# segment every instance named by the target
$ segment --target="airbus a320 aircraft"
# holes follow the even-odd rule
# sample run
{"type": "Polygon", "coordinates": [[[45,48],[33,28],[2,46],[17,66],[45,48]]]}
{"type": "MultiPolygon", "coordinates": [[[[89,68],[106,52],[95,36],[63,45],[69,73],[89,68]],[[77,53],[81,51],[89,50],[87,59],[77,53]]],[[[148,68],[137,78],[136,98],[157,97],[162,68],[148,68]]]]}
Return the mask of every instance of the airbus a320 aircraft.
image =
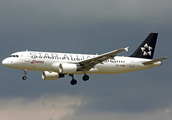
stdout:
{"type": "Polygon", "coordinates": [[[27,74],[27,70],[42,71],[42,78],[45,80],[56,80],[56,79],[65,77],[67,74],[72,77],[71,84],[72,85],[78,84],[77,83],[77,82],[74,78],[74,74],[84,74],[83,79],[85,81],[89,80],[89,76],[86,74],[116,74],[136,71],[154,67],[161,65],[161,61],[165,59],[167,59],[167,57],[165,57],[157,59],[153,59],[154,52],[157,39],[158,33],[150,33],[147,37],[132,55],[128,57],[121,56],[117,56],[117,53],[119,53],[123,51],[128,51],[128,47],[120,49],[115,50],[110,52],[99,55],[82,54],[62,53],[47,52],[29,51],[25,51],[17,52],[12,54],[7,58],[2,61],[2,64],[10,68],[23,70],[25,75],[22,77],[23,81],[27,79],[26,74],[27,74]]]}

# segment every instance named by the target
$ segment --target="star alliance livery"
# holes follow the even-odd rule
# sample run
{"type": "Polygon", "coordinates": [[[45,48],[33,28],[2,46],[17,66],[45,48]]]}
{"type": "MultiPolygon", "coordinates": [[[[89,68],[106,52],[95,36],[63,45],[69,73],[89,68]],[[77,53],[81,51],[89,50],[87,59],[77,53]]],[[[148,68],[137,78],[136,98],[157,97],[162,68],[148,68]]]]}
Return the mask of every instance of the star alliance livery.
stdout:
{"type": "Polygon", "coordinates": [[[128,51],[128,47],[119,49],[106,53],[99,55],[82,54],[62,53],[49,52],[27,51],[29,50],[14,53],[10,55],[10,57],[4,59],[2,62],[3,65],[10,68],[22,70],[24,71],[24,75],[21,79],[25,80],[27,79],[26,74],[27,74],[27,70],[42,71],[42,79],[47,80],[56,80],[56,79],[65,77],[67,74],[72,77],[71,84],[72,85],[78,84],[77,83],[77,82],[74,78],[74,74],[84,74],[83,76],[83,80],[85,81],[89,80],[89,78],[88,74],[115,74],[131,72],[141,70],[158,66],[162,64],[161,61],[165,59],[167,59],[167,57],[165,57],[157,59],[153,59],[154,52],[157,39],[158,33],[150,33],[147,37],[131,56],[127,57],[121,56],[117,56],[117,54],[123,51],[128,51]]]}

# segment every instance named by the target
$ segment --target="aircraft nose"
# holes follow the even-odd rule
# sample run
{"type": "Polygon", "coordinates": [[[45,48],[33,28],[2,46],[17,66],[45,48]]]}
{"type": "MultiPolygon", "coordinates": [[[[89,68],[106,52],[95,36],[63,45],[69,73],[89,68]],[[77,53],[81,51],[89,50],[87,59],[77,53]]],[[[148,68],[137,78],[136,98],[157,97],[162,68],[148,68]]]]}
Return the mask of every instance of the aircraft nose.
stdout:
{"type": "Polygon", "coordinates": [[[9,58],[7,58],[3,60],[2,63],[4,66],[11,68],[16,68],[17,66],[17,61],[13,59],[9,58]]]}
{"type": "Polygon", "coordinates": [[[8,66],[9,65],[9,61],[6,59],[5,58],[2,62],[2,63],[4,66],[8,66]]]}

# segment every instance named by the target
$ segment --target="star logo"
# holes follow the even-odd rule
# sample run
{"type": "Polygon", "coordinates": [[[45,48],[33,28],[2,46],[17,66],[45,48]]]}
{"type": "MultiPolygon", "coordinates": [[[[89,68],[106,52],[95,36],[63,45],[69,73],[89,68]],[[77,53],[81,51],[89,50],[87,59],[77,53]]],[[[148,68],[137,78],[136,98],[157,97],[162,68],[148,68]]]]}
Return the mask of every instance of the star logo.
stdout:
{"type": "Polygon", "coordinates": [[[151,56],[151,51],[153,48],[146,43],[142,48],[141,46],[141,49],[143,53],[144,56],[148,56],[147,55],[151,56]]]}

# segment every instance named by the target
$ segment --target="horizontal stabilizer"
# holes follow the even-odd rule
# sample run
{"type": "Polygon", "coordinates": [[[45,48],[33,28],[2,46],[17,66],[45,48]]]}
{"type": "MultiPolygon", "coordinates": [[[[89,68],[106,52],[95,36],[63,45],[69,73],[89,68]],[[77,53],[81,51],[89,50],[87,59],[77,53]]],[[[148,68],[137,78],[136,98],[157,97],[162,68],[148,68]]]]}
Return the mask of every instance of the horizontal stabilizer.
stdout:
{"type": "Polygon", "coordinates": [[[142,63],[145,65],[149,65],[163,60],[168,59],[168,57],[165,57],[161,58],[153,60],[146,62],[142,63]]]}

